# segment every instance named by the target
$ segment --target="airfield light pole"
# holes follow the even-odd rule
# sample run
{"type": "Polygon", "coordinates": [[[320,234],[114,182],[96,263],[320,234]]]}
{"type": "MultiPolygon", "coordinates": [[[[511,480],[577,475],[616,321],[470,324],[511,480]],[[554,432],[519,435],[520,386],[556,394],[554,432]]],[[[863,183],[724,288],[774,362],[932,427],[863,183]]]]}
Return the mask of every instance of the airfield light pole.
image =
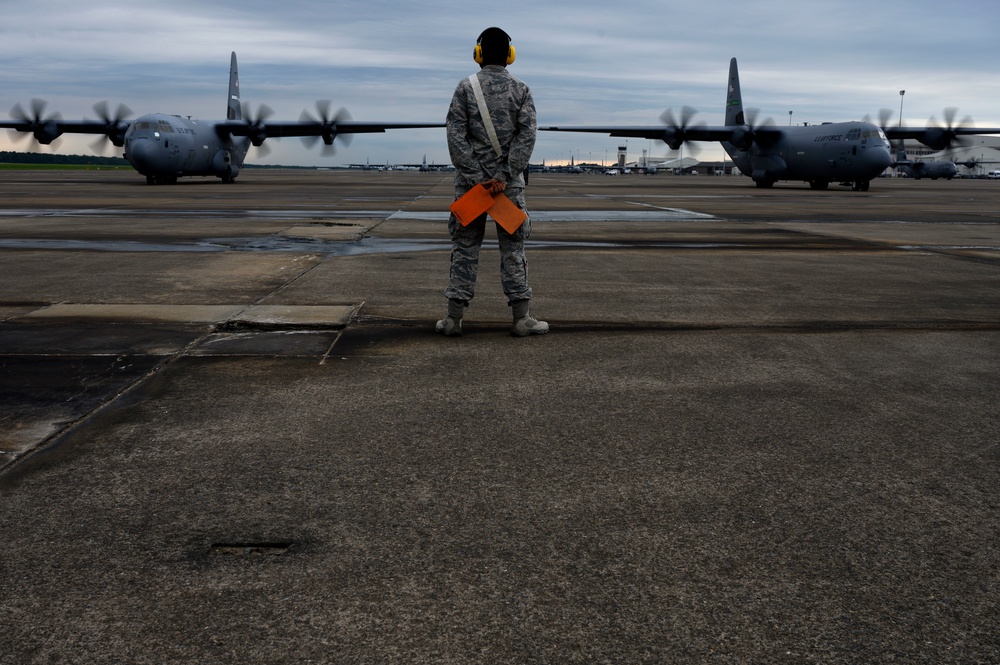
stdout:
{"type": "Polygon", "coordinates": [[[792,119],[793,111],[791,110],[790,109],[788,113],[789,115],[789,126],[793,125],[792,124],[792,119]]]}
{"type": "MultiPolygon", "coordinates": [[[[900,112],[898,121],[898,125],[901,129],[902,117],[903,101],[905,93],[905,89],[899,91],[900,97],[901,98],[900,105],[900,112]]],[[[897,177],[899,172],[897,166],[896,173],[897,177]]]]}

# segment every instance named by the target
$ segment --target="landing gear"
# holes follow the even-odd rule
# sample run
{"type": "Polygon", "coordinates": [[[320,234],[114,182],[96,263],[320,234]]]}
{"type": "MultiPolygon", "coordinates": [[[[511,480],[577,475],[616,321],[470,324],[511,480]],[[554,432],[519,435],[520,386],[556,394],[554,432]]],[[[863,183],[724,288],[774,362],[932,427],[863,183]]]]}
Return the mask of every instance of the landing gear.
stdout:
{"type": "Polygon", "coordinates": [[[757,188],[764,189],[769,189],[773,187],[775,181],[769,180],[754,180],[755,184],[757,188]]]}
{"type": "Polygon", "coordinates": [[[824,190],[828,189],[829,181],[821,180],[813,180],[809,182],[810,188],[814,190],[824,190]]]}
{"type": "Polygon", "coordinates": [[[870,187],[870,181],[857,181],[852,184],[852,190],[865,192],[869,191],[870,187]]]}
{"type": "Polygon", "coordinates": [[[156,176],[150,175],[146,177],[146,181],[148,185],[153,185],[176,184],[177,180],[177,176],[156,176]]]}

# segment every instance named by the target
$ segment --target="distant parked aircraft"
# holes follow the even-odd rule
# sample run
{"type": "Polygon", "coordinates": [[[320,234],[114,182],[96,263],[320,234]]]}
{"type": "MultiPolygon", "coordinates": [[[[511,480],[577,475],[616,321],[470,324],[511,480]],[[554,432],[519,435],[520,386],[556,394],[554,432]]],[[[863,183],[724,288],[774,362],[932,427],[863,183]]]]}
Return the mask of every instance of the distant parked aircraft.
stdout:
{"type": "Polygon", "coordinates": [[[236,56],[232,52],[226,120],[202,121],[180,116],[155,113],[141,116],[133,121],[125,120],[132,112],[121,104],[112,116],[105,101],[93,107],[101,121],[64,121],[58,114],[45,116],[45,102],[33,99],[30,111],[25,111],[19,103],[10,111],[15,122],[0,122],[0,127],[31,135],[36,142],[47,145],[63,134],[72,133],[102,135],[114,145],[125,149],[124,157],[151,184],[173,183],[182,176],[215,176],[228,183],[233,182],[242,168],[250,145],[260,147],[267,138],[299,137],[309,146],[323,139],[325,154],[332,154],[334,139],[346,140],[354,133],[376,133],[391,129],[444,127],[443,123],[402,123],[353,121],[344,109],[331,116],[329,100],[317,102],[318,118],[303,110],[299,121],[268,121],[273,111],[263,104],[255,116],[245,112],[241,101],[236,56]]]}
{"type": "Polygon", "coordinates": [[[915,139],[937,150],[944,150],[963,136],[977,134],[1000,134],[1000,128],[972,128],[965,123],[954,125],[954,109],[946,111],[947,124],[941,127],[933,123],[922,129],[881,127],[869,121],[826,123],[820,125],[780,127],[769,121],[758,124],[752,112],[744,113],[736,58],[731,58],[724,126],[692,124],[694,108],[684,107],[679,121],[669,109],[660,116],[664,124],[649,126],[592,126],[576,127],[552,126],[539,128],[550,131],[607,133],[611,136],[658,139],[676,151],[687,141],[719,141],[743,174],[750,176],[758,187],[766,188],[781,180],[798,180],[808,182],[813,189],[826,189],[831,182],[846,184],[856,191],[868,191],[871,181],[892,164],[889,139],[904,138],[915,139]]]}

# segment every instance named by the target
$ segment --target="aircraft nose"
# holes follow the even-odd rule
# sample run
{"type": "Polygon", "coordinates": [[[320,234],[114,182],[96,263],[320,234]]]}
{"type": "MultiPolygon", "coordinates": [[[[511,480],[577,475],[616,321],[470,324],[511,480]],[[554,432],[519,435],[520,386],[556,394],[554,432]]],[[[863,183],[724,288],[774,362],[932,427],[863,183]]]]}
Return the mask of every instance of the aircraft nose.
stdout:
{"type": "Polygon", "coordinates": [[[153,171],[158,151],[156,146],[153,141],[146,139],[135,139],[129,145],[126,156],[128,160],[136,170],[143,174],[153,171]]]}
{"type": "Polygon", "coordinates": [[[865,163],[870,166],[873,173],[877,175],[886,169],[891,165],[892,161],[890,153],[888,149],[884,147],[872,147],[865,151],[864,158],[865,163]]]}

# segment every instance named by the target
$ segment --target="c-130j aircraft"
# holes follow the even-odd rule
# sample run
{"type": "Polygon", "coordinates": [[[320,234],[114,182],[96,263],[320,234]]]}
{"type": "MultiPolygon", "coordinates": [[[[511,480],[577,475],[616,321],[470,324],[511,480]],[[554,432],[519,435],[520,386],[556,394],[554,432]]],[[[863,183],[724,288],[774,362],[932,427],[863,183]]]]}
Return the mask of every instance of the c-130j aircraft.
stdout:
{"type": "Polygon", "coordinates": [[[105,102],[94,105],[100,121],[64,121],[58,115],[44,116],[44,102],[33,100],[31,112],[26,112],[18,103],[10,113],[16,122],[0,122],[0,127],[30,134],[37,143],[47,145],[65,133],[102,135],[115,146],[124,148],[124,157],[151,185],[173,183],[181,176],[215,176],[231,184],[240,172],[250,145],[261,147],[266,138],[299,137],[309,146],[323,139],[325,154],[332,154],[334,138],[345,141],[354,133],[379,133],[388,129],[431,128],[443,127],[444,123],[398,123],[353,121],[342,108],[335,116],[330,116],[329,101],[317,102],[318,119],[303,111],[299,121],[267,121],[272,112],[267,106],[261,106],[255,118],[245,113],[241,102],[236,53],[232,52],[231,60],[227,116],[225,120],[203,121],[169,114],[148,114],[131,121],[125,119],[131,112],[122,105],[112,117],[105,102]]]}
{"type": "Polygon", "coordinates": [[[814,189],[826,189],[832,181],[849,186],[855,191],[869,191],[870,182],[892,164],[889,139],[915,139],[936,150],[942,150],[960,141],[962,136],[981,134],[1000,134],[1000,128],[972,128],[966,120],[955,127],[953,108],[946,111],[947,126],[938,126],[932,122],[926,128],[882,127],[867,121],[842,122],[808,126],[778,127],[772,122],[756,124],[752,112],[744,112],[736,58],[731,58],[724,126],[691,125],[694,109],[685,106],[679,123],[669,109],[661,115],[662,126],[622,126],[540,127],[549,131],[607,133],[611,136],[661,140],[675,151],[686,141],[719,141],[742,173],[751,177],[758,188],[770,188],[779,180],[806,181],[814,189]]]}

